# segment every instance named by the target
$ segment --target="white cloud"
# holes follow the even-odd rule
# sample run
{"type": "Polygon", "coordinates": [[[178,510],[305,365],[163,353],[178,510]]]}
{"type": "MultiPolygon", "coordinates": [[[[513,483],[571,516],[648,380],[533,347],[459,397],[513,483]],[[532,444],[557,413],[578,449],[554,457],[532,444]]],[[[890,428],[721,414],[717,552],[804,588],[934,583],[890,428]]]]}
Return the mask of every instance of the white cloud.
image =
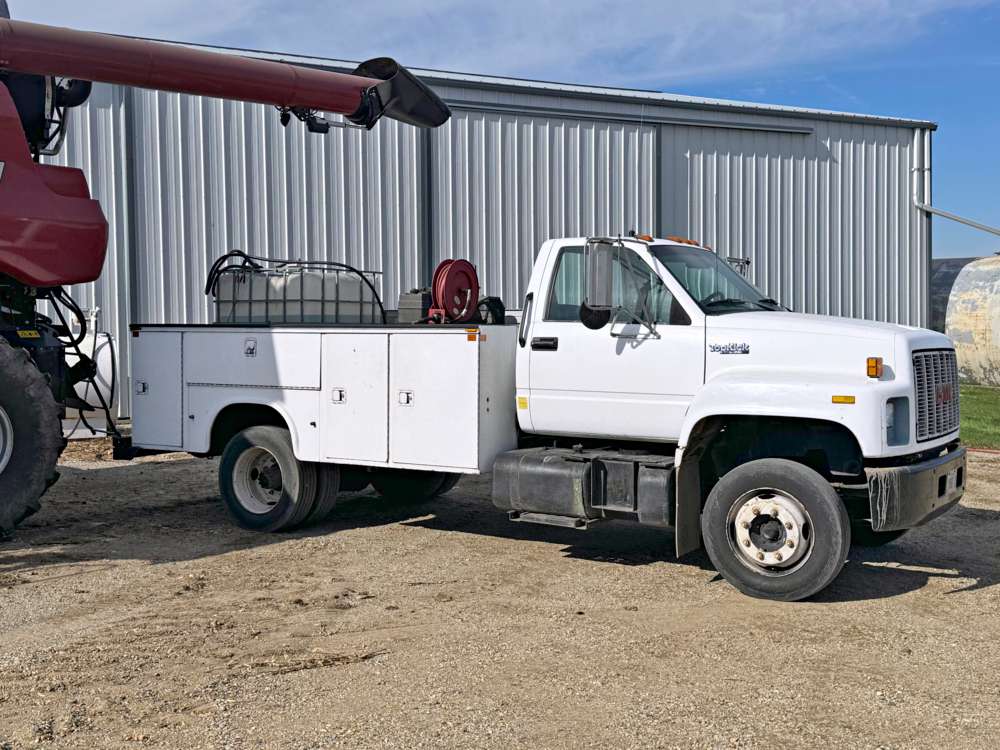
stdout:
{"type": "Polygon", "coordinates": [[[936,16],[949,11],[991,4],[996,0],[800,0],[794,3],[777,0],[701,0],[695,3],[640,0],[626,5],[605,0],[507,0],[502,3],[473,0],[384,0],[380,3],[350,3],[310,0],[145,0],[113,0],[83,4],[77,0],[10,0],[15,18],[104,31],[359,60],[378,55],[390,55],[411,66],[636,87],[659,87],[682,81],[720,78],[819,62],[850,62],[858,55],[904,43],[931,29],[936,16]]]}

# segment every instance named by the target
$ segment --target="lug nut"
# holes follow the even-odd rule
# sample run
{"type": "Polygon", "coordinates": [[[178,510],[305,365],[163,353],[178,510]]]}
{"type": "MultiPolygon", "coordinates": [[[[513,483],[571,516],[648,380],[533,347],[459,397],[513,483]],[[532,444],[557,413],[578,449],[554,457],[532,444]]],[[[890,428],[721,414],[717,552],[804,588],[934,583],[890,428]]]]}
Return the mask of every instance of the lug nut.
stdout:
{"type": "Polygon", "coordinates": [[[788,530],[790,530],[794,527],[793,526],[791,522],[787,522],[785,524],[785,528],[788,530]]]}
{"type": "Polygon", "coordinates": [[[789,549],[794,548],[795,544],[793,540],[788,540],[786,544],[786,545],[789,549]]]}
{"type": "Polygon", "coordinates": [[[759,552],[757,555],[757,559],[761,561],[765,560],[765,556],[763,552],[759,552]]]}
{"type": "Polygon", "coordinates": [[[741,527],[744,529],[748,529],[749,527],[749,523],[745,522],[742,522],[741,527]]]}
{"type": "Polygon", "coordinates": [[[744,546],[749,547],[751,544],[750,540],[748,539],[747,539],[743,541],[744,546]]]}
{"type": "Polygon", "coordinates": [[[775,555],[776,560],[780,562],[783,558],[780,552],[776,552],[775,555]]]}
{"type": "Polygon", "coordinates": [[[760,515],[760,508],[756,507],[755,506],[752,510],[753,515],[756,516],[760,515]]]}

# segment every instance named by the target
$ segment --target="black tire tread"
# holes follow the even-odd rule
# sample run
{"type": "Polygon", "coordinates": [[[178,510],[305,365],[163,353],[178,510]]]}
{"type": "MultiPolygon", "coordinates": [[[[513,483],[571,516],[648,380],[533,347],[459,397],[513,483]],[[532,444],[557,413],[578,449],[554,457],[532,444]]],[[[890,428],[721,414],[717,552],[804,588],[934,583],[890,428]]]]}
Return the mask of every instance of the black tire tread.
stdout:
{"type": "Polygon", "coordinates": [[[0,477],[0,536],[9,534],[25,519],[41,509],[41,497],[57,477],[56,466],[65,444],[60,418],[60,408],[49,387],[46,378],[37,368],[26,350],[13,347],[4,339],[0,337],[0,401],[14,424],[15,431],[14,452],[6,469],[0,477]]]}
{"type": "Polygon", "coordinates": [[[322,523],[327,519],[336,506],[339,492],[341,477],[340,469],[337,465],[325,463],[315,464],[317,476],[316,498],[311,511],[302,524],[308,526],[322,523]]]}
{"type": "Polygon", "coordinates": [[[220,486],[227,509],[237,524],[252,530],[267,532],[289,531],[303,524],[313,509],[317,499],[318,476],[315,464],[300,461],[295,458],[289,431],[282,427],[263,425],[248,428],[236,435],[225,448],[219,466],[220,486]],[[282,473],[287,475],[287,470],[294,470],[298,475],[298,498],[285,511],[283,515],[271,518],[267,521],[249,523],[244,521],[234,509],[239,507],[239,503],[229,492],[230,480],[227,474],[238,455],[248,446],[259,446],[269,449],[279,462],[284,461],[286,465],[282,467],[282,473]]]}
{"type": "Polygon", "coordinates": [[[830,584],[842,571],[851,543],[851,523],[843,503],[831,485],[819,474],[807,466],[790,460],[769,458],[752,461],[737,467],[721,478],[710,493],[702,514],[702,533],[708,555],[717,569],[732,585],[749,596],[780,601],[800,601],[816,594],[830,584]],[[790,491],[808,510],[813,522],[814,544],[810,559],[801,567],[783,577],[773,578],[754,573],[737,558],[729,543],[725,520],[734,501],[746,491],[766,487],[790,491]],[[817,527],[825,528],[826,535],[821,538],[817,527]]]}

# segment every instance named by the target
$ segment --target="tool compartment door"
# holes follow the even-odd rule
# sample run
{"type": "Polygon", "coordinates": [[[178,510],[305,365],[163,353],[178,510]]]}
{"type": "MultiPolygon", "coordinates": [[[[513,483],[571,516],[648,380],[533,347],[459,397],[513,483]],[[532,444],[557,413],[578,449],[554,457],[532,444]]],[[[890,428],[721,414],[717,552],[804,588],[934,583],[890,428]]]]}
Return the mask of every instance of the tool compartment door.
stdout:
{"type": "Polygon", "coordinates": [[[479,392],[479,337],[460,330],[456,332],[395,333],[390,336],[389,434],[390,461],[395,464],[473,470],[478,470],[479,392]]]}
{"type": "Polygon", "coordinates": [[[182,394],[183,390],[182,347],[183,334],[179,332],[140,330],[132,340],[132,439],[135,447],[160,448],[181,448],[183,437],[183,413],[182,394]]]}
{"type": "Polygon", "coordinates": [[[385,333],[334,333],[322,335],[321,454],[326,460],[345,463],[358,462],[386,462],[388,457],[388,402],[389,336],[385,333]]]}
{"type": "Polygon", "coordinates": [[[216,330],[185,332],[184,350],[187,383],[195,385],[232,386],[292,389],[318,389],[320,385],[320,335],[310,332],[276,332],[252,329],[238,330],[214,329],[216,330]]]}

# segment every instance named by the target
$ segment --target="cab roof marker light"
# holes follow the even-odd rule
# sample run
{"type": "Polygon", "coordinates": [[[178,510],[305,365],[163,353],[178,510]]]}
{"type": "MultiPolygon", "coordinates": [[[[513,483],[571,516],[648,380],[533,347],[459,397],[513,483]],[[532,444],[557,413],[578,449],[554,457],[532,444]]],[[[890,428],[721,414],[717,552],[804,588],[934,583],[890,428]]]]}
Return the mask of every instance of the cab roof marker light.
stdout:
{"type": "Polygon", "coordinates": [[[867,377],[874,379],[881,379],[884,372],[884,365],[882,357],[869,357],[867,360],[866,367],[867,377]]]}

